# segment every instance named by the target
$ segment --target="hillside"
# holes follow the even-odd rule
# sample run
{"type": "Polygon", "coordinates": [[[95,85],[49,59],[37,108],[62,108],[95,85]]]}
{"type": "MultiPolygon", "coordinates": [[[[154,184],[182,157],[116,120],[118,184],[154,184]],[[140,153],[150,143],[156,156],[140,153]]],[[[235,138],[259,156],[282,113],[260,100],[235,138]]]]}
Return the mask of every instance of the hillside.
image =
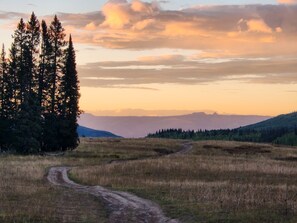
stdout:
{"type": "Polygon", "coordinates": [[[266,120],[271,117],[263,116],[239,115],[232,115],[208,114],[204,113],[195,113],[187,115],[173,116],[162,116],[156,117],[142,116],[144,117],[136,116],[123,117],[101,116],[95,116],[91,114],[82,114],[79,120],[80,125],[95,129],[100,129],[128,138],[135,138],[144,137],[151,133],[155,132],[161,129],[180,128],[187,130],[193,130],[204,129],[208,130],[215,129],[232,129],[266,120]]]}
{"type": "Polygon", "coordinates": [[[218,140],[241,141],[245,141],[263,143],[270,143],[286,145],[295,146],[297,145],[297,113],[289,113],[291,114],[282,115],[254,124],[243,127],[231,129],[207,130],[192,131],[180,129],[164,129],[148,135],[148,137],[153,138],[165,138],[182,139],[205,140],[218,140]]]}
{"type": "Polygon", "coordinates": [[[264,121],[254,124],[243,127],[242,129],[246,129],[261,130],[267,129],[284,128],[288,128],[292,129],[296,127],[297,125],[297,112],[292,112],[294,113],[280,115],[278,116],[264,121]]]}
{"type": "Polygon", "coordinates": [[[78,130],[79,137],[90,137],[107,138],[119,138],[120,136],[115,135],[112,133],[105,131],[96,130],[89,128],[81,126],[79,126],[77,132],[78,130]]]}

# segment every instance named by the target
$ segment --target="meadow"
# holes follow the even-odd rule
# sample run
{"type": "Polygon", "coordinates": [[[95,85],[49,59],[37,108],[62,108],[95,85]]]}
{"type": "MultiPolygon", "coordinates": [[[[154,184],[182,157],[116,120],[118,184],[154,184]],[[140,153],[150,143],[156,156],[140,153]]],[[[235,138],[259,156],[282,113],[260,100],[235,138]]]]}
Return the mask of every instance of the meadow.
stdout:
{"type": "Polygon", "coordinates": [[[143,139],[83,139],[78,149],[59,157],[45,156],[26,156],[0,155],[0,222],[107,222],[108,213],[100,201],[89,195],[76,193],[68,189],[50,186],[45,177],[49,166],[73,166],[69,176],[75,181],[87,185],[100,185],[111,189],[131,192],[160,204],[165,213],[172,218],[177,218],[182,222],[231,222],[270,222],[297,222],[297,149],[293,147],[284,147],[267,144],[259,144],[235,142],[209,141],[191,142],[193,146],[192,150],[185,154],[173,154],[189,142],[178,140],[143,139]]]}

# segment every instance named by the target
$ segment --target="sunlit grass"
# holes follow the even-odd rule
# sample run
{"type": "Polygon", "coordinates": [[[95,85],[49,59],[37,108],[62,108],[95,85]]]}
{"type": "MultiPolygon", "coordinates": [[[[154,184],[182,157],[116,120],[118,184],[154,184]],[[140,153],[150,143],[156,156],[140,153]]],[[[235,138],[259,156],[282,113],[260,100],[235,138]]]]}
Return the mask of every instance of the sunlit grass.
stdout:
{"type": "Polygon", "coordinates": [[[182,155],[172,155],[155,159],[151,159],[101,165],[90,167],[75,168],[71,173],[74,178],[85,184],[106,186],[119,190],[130,191],[160,203],[169,215],[179,218],[185,222],[295,222],[297,207],[297,162],[279,161],[280,157],[292,157],[296,155],[296,149],[275,147],[268,145],[228,142],[209,142],[195,142],[192,154],[182,155]]]}
{"type": "Polygon", "coordinates": [[[54,166],[73,166],[90,167],[103,164],[108,163],[114,160],[120,160],[142,158],[160,155],[155,150],[160,148],[173,150],[174,151],[181,148],[181,142],[161,140],[145,140],[105,139],[82,139],[81,144],[77,150],[71,152],[67,152],[64,156],[57,157],[43,156],[28,156],[0,155],[0,222],[10,223],[45,222],[54,223],[67,222],[107,222],[107,213],[100,200],[89,195],[76,193],[68,189],[51,186],[46,179],[46,174],[49,167],[54,166]]]}
{"type": "Polygon", "coordinates": [[[297,148],[274,147],[270,145],[246,143],[212,141],[198,142],[193,142],[193,150],[188,154],[181,155],[171,154],[181,149],[186,141],[151,139],[83,139],[79,148],[60,157],[38,156],[22,156],[4,155],[0,156],[0,222],[107,222],[107,213],[99,199],[87,195],[75,193],[71,190],[52,186],[46,180],[45,175],[49,166],[59,166],[63,165],[72,166],[71,177],[78,182],[88,185],[100,185],[119,190],[129,191],[143,197],[158,202],[168,215],[173,218],[178,218],[184,222],[291,222],[297,222],[297,148]]]}

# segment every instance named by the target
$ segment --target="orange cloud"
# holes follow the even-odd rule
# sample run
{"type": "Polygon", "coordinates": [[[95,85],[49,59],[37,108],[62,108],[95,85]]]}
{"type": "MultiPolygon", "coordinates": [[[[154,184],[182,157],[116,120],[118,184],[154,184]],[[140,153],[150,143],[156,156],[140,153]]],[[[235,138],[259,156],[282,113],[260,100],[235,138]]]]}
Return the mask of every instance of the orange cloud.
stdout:
{"type": "Polygon", "coordinates": [[[138,0],[134,0],[130,3],[129,3],[125,0],[116,0],[118,1],[112,0],[114,1],[110,1],[105,4],[102,10],[104,17],[105,15],[105,20],[103,24],[102,23],[103,27],[106,26],[112,28],[123,28],[127,25],[131,25],[133,23],[141,21],[143,17],[153,15],[153,13],[159,10],[159,9],[156,4],[152,3],[144,3],[138,0]]]}
{"type": "Polygon", "coordinates": [[[278,0],[279,3],[284,4],[297,4],[297,0],[278,0]]]}
{"type": "Polygon", "coordinates": [[[270,33],[272,33],[272,30],[263,20],[259,19],[253,19],[248,21],[247,20],[248,31],[253,32],[270,33]]]}
{"type": "Polygon", "coordinates": [[[86,31],[87,30],[93,30],[91,31],[96,30],[97,27],[96,26],[94,22],[91,22],[89,23],[85,26],[86,31]]]}
{"type": "Polygon", "coordinates": [[[297,7],[289,5],[285,6],[281,5],[258,5],[236,6],[217,6],[195,7],[177,11],[171,11],[163,10],[155,3],[149,3],[138,0],[134,0],[130,2],[123,0],[110,0],[103,7],[102,12],[73,15],[67,14],[62,14],[62,20],[66,21],[67,25],[75,26],[77,30],[75,32],[76,41],[83,43],[93,44],[108,48],[133,49],[170,48],[193,49],[208,51],[212,51],[229,52],[229,54],[243,55],[296,55],[297,49],[296,40],[297,42],[297,7]]]}

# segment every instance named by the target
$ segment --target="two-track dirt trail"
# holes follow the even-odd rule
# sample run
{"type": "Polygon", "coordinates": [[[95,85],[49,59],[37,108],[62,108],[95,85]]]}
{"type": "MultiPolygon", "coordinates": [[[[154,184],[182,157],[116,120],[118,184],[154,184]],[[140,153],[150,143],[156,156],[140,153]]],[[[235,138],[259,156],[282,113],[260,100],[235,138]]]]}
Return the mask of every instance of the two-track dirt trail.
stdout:
{"type": "MultiPolygon", "coordinates": [[[[137,223],[177,223],[180,221],[173,219],[171,219],[165,216],[159,205],[153,202],[136,196],[130,193],[124,192],[115,191],[104,188],[100,186],[86,186],[78,184],[70,180],[68,176],[69,167],[51,167],[48,173],[47,178],[50,183],[56,186],[61,186],[65,187],[70,188],[76,191],[93,195],[103,200],[109,212],[109,222],[114,223],[122,223],[126,222],[137,223]]],[[[192,148],[192,144],[187,143],[183,145],[183,149],[173,155],[188,153],[192,148]]]]}

